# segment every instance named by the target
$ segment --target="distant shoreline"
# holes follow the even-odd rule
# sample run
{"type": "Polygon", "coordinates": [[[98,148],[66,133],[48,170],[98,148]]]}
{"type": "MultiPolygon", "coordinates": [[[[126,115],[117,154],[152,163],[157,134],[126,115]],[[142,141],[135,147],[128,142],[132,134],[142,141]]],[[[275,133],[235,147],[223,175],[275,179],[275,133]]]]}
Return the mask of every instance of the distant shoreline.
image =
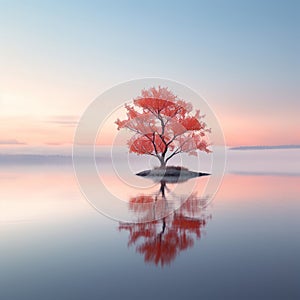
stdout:
{"type": "Polygon", "coordinates": [[[245,146],[229,147],[229,150],[269,150],[292,149],[300,149],[300,145],[277,145],[273,146],[245,146]]]}
{"type": "MultiPolygon", "coordinates": [[[[0,153],[0,166],[7,165],[26,165],[31,164],[35,165],[44,164],[52,164],[56,165],[65,164],[72,164],[72,154],[28,154],[20,154],[4,153],[0,153]]],[[[276,146],[246,146],[228,147],[228,150],[250,151],[261,150],[293,150],[300,149],[300,145],[278,145],[276,146]]],[[[108,156],[104,153],[99,152],[95,157],[96,161],[102,162],[106,162],[108,156]]],[[[91,159],[84,154],[80,157],[78,157],[78,161],[84,163],[88,161],[88,163],[91,159]]],[[[123,158],[121,155],[120,157],[121,161],[123,158]]],[[[118,159],[117,155],[114,159],[118,159]]]]}
{"type": "Polygon", "coordinates": [[[55,154],[51,155],[33,154],[0,154],[0,165],[21,164],[71,164],[72,162],[72,156],[55,154]]]}

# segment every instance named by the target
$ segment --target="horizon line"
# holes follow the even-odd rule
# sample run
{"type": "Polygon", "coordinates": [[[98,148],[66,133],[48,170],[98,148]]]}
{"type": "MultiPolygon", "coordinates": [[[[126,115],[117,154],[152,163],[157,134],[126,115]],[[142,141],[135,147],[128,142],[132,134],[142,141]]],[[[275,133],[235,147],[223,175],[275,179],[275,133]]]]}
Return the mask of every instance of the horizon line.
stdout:
{"type": "Polygon", "coordinates": [[[242,146],[237,146],[229,147],[229,150],[263,150],[288,149],[300,149],[300,144],[283,144],[279,145],[260,145],[242,146]]]}

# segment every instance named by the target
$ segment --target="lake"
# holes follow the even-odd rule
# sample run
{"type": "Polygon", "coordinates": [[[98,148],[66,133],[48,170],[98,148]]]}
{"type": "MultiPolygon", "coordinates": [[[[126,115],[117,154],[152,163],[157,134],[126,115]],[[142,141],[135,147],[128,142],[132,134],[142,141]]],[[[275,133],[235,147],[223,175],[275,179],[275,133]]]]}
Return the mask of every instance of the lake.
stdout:
{"type": "MultiPolygon", "coordinates": [[[[2,164],[0,171],[0,232],[1,236],[0,255],[0,300],[63,299],[247,299],[299,299],[300,295],[300,160],[299,149],[291,150],[229,151],[227,169],[221,186],[213,201],[207,206],[200,205],[196,196],[191,203],[184,202],[175,214],[167,214],[164,218],[145,223],[133,223],[120,222],[102,215],[89,204],[80,191],[71,164],[36,163],[2,164]]],[[[147,201],[154,195],[161,197],[160,184],[152,185],[142,193],[119,189],[107,174],[107,184],[115,187],[117,193],[123,193],[129,200],[125,205],[130,209],[130,204],[140,201],[147,201]]],[[[148,208],[140,211],[131,210],[131,215],[137,213],[143,218],[148,208]]],[[[200,190],[203,178],[196,178],[200,190]]],[[[167,198],[174,192],[166,190],[167,198]]]]}

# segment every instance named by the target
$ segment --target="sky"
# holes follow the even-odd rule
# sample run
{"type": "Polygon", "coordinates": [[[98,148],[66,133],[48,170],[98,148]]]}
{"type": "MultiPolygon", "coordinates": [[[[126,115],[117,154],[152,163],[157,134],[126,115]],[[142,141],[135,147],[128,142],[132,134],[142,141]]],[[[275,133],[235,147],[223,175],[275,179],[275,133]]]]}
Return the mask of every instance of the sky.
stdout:
{"type": "Polygon", "coordinates": [[[300,102],[300,38],[300,1],[267,1],[117,1],[28,1],[0,0],[0,149],[19,149],[39,147],[71,147],[78,119],[90,102],[103,92],[121,82],[137,78],[158,77],[176,80],[194,89],[208,102],[218,117],[224,132],[227,146],[300,144],[300,124],[299,120],[300,102]]]}

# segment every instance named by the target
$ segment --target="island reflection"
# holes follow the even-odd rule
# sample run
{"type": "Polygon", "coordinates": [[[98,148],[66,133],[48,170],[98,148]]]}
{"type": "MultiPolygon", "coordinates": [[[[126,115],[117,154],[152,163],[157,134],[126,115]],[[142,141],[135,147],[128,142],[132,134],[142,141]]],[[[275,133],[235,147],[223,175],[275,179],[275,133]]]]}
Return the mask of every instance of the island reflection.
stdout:
{"type": "Polygon", "coordinates": [[[174,262],[179,253],[194,246],[195,241],[200,239],[211,215],[207,215],[204,208],[204,203],[208,200],[199,197],[194,193],[186,197],[179,209],[158,220],[147,222],[151,216],[155,218],[155,214],[158,210],[160,215],[165,211],[169,211],[168,200],[171,194],[171,192],[166,185],[174,183],[174,178],[164,178],[160,183],[157,194],[148,195],[142,194],[135,197],[131,197],[128,205],[128,209],[135,212],[139,215],[143,215],[140,223],[127,223],[119,222],[118,231],[128,231],[128,247],[135,247],[136,252],[144,256],[144,262],[154,264],[163,267],[174,262]]]}

